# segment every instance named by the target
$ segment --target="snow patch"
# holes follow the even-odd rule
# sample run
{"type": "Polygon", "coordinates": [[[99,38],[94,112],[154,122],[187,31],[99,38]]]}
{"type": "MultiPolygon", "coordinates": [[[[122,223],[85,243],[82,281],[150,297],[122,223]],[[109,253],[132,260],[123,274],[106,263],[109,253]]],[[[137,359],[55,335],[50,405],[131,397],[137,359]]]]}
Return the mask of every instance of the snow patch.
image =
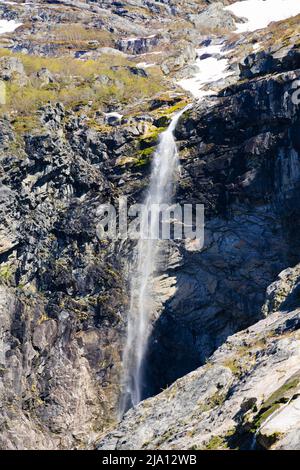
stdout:
{"type": "Polygon", "coordinates": [[[14,20],[0,20],[0,34],[10,33],[11,32],[15,31],[18,27],[22,25],[22,23],[18,23],[14,20]]]}
{"type": "Polygon", "coordinates": [[[155,63],[151,63],[141,62],[135,65],[138,67],[143,68],[145,69],[146,68],[152,67],[157,65],[155,63]]]}
{"type": "Polygon", "coordinates": [[[196,50],[197,52],[198,57],[199,57],[204,54],[211,54],[209,55],[218,54],[222,54],[222,44],[217,44],[219,45],[209,45],[196,50]]]}
{"type": "Polygon", "coordinates": [[[154,38],[155,37],[157,36],[154,34],[147,36],[136,37],[132,37],[126,38],[128,37],[122,38],[122,41],[127,42],[133,42],[141,40],[150,39],[154,38]]]}
{"type": "Polygon", "coordinates": [[[226,71],[228,64],[228,59],[224,58],[224,54],[222,52],[222,45],[210,45],[196,50],[197,54],[197,58],[193,66],[198,69],[192,77],[180,80],[177,84],[187,91],[188,91],[197,99],[213,94],[214,92],[209,89],[204,89],[205,86],[217,81],[226,78],[233,73],[226,71]],[[218,55],[222,57],[209,57],[212,55],[218,55]],[[202,59],[202,56],[209,56],[202,59]]]}
{"type": "Polygon", "coordinates": [[[229,6],[225,7],[225,9],[231,12],[238,17],[247,19],[247,23],[240,23],[236,24],[237,28],[236,32],[240,33],[253,31],[267,27],[271,22],[283,20],[300,14],[300,0],[245,0],[243,1],[239,1],[229,6]]]}
{"type": "Polygon", "coordinates": [[[119,120],[121,120],[123,116],[123,115],[120,114],[116,112],[112,112],[108,113],[104,113],[105,117],[109,119],[110,118],[115,118],[119,120]]]}

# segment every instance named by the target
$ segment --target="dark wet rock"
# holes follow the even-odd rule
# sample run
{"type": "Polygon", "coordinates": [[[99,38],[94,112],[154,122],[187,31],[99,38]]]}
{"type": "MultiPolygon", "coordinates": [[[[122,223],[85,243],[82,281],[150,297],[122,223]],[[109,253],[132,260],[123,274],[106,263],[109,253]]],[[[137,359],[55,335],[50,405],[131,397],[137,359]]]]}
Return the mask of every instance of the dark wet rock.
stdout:
{"type": "Polygon", "coordinates": [[[0,145],[7,155],[1,159],[1,223],[0,244],[1,268],[0,273],[1,295],[1,349],[8,352],[1,360],[1,403],[10,403],[15,409],[13,416],[3,411],[1,418],[7,425],[8,433],[1,436],[1,448],[56,448],[60,445],[66,448],[74,448],[81,442],[87,447],[86,437],[101,431],[112,416],[118,397],[118,378],[120,362],[121,339],[124,335],[125,321],[124,310],[127,300],[125,290],[126,280],[118,274],[121,269],[113,247],[97,239],[97,207],[115,193],[97,164],[104,149],[97,145],[95,138],[75,117],[66,124],[66,112],[61,104],[45,106],[40,112],[42,132],[26,136],[25,157],[21,162],[8,156],[15,137],[8,121],[2,120],[0,145]],[[14,428],[14,439],[9,438],[9,431],[14,428]],[[73,137],[80,128],[77,144],[73,137]],[[82,409],[79,414],[73,412],[78,406],[82,409]]]}
{"type": "Polygon", "coordinates": [[[247,79],[258,76],[285,71],[295,70],[300,68],[300,48],[290,45],[279,49],[278,51],[263,51],[247,56],[244,61],[240,66],[240,75],[242,79],[247,78],[247,79]]]}

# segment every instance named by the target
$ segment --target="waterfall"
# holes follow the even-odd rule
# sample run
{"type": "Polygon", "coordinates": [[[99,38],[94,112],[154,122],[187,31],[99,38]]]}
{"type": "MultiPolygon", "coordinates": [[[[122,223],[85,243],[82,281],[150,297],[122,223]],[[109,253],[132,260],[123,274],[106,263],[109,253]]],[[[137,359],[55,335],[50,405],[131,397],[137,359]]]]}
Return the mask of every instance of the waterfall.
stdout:
{"type": "Polygon", "coordinates": [[[174,115],[169,126],[160,136],[158,147],[154,154],[149,189],[144,202],[144,207],[141,219],[140,237],[137,243],[131,278],[131,298],[128,316],[127,337],[123,357],[123,368],[122,391],[120,410],[121,417],[131,407],[136,405],[141,401],[142,379],[143,372],[142,365],[147,346],[151,325],[151,320],[155,311],[154,306],[151,284],[158,265],[160,248],[164,242],[155,238],[159,230],[159,205],[171,203],[176,181],[176,174],[178,170],[178,156],[174,132],[180,117],[192,105],[188,105],[183,109],[174,115]]]}

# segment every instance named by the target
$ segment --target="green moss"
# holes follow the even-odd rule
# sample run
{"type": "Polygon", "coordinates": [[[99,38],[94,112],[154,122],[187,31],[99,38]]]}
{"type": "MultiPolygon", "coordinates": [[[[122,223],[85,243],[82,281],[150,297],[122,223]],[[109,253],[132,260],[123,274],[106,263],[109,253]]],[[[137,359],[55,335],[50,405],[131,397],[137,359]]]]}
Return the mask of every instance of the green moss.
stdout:
{"type": "Polygon", "coordinates": [[[142,150],[146,148],[155,146],[158,142],[158,141],[160,134],[166,130],[166,127],[154,127],[150,130],[149,130],[147,134],[141,137],[139,140],[140,147],[142,150]]]}
{"type": "Polygon", "coordinates": [[[205,446],[204,449],[207,450],[215,450],[228,449],[232,448],[230,444],[229,443],[231,438],[235,435],[236,431],[236,428],[230,428],[224,435],[220,436],[217,435],[212,437],[209,441],[205,446]]]}
{"type": "Polygon", "coordinates": [[[144,149],[139,152],[140,156],[145,157],[150,156],[154,153],[155,149],[154,145],[153,147],[149,147],[144,149]]]}
{"type": "Polygon", "coordinates": [[[223,437],[217,436],[213,436],[206,445],[205,448],[207,450],[216,450],[229,448],[227,446],[227,444],[223,437]]]}
{"type": "MultiPolygon", "coordinates": [[[[11,110],[9,109],[25,114],[26,126],[30,126],[29,131],[32,127],[30,124],[30,118],[33,110],[38,109],[41,105],[50,101],[54,101],[57,97],[57,93],[53,90],[48,90],[37,87],[30,84],[20,87],[18,83],[13,82],[9,82],[6,89],[7,91],[7,103],[4,107],[4,110],[11,110]]],[[[15,120],[20,125],[21,121],[20,116],[15,120]]]]}
{"type": "Polygon", "coordinates": [[[168,429],[168,430],[164,432],[160,438],[158,443],[155,444],[158,446],[168,441],[176,434],[176,430],[168,429]]]}
{"type": "Polygon", "coordinates": [[[275,411],[281,407],[281,405],[288,402],[293,393],[297,388],[300,383],[300,374],[296,374],[291,377],[268,398],[263,404],[259,412],[256,416],[253,422],[252,431],[255,432],[259,429],[269,416],[271,416],[275,411]]]}
{"type": "Polygon", "coordinates": [[[288,399],[288,398],[287,394],[297,387],[300,383],[300,374],[297,374],[293,376],[288,380],[277,390],[270,396],[264,404],[264,407],[268,407],[273,405],[275,403],[281,402],[285,403],[288,399]]]}
{"type": "Polygon", "coordinates": [[[233,374],[238,377],[241,376],[242,372],[241,367],[237,359],[236,358],[232,358],[225,361],[223,363],[224,366],[230,369],[233,374]]]}
{"type": "Polygon", "coordinates": [[[136,155],[129,157],[126,156],[119,159],[116,165],[118,166],[139,167],[145,166],[151,163],[151,158],[155,150],[155,146],[151,146],[139,151],[136,155]]]}
{"type": "Polygon", "coordinates": [[[161,116],[155,120],[155,125],[159,127],[167,127],[170,121],[170,117],[166,115],[163,115],[161,116]]]}
{"type": "Polygon", "coordinates": [[[13,272],[10,264],[5,264],[0,267],[0,284],[10,284],[10,283],[12,280],[13,276],[13,272]]]}
{"type": "Polygon", "coordinates": [[[150,162],[150,158],[139,158],[135,161],[137,162],[134,162],[133,166],[136,167],[142,167],[148,165],[150,162]]]}
{"type": "Polygon", "coordinates": [[[87,320],[89,317],[89,313],[87,312],[82,311],[78,310],[75,310],[74,312],[76,315],[77,319],[81,322],[87,320]]]}

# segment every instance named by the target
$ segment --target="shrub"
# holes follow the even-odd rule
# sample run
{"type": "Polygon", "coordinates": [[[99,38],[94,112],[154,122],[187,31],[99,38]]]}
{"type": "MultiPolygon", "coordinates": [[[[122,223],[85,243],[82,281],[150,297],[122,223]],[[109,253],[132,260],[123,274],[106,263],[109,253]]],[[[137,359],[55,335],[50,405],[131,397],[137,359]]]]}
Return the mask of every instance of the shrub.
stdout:
{"type": "Polygon", "coordinates": [[[44,103],[61,101],[67,107],[75,109],[80,105],[84,105],[91,101],[90,112],[105,108],[108,104],[119,102],[126,106],[138,103],[152,97],[164,88],[164,81],[161,75],[155,74],[144,77],[132,74],[127,65],[133,65],[122,57],[107,54],[102,56],[100,60],[80,60],[69,57],[60,58],[32,56],[25,54],[14,54],[2,49],[0,55],[10,55],[21,59],[26,73],[29,78],[26,84],[21,85],[13,81],[7,83],[7,104],[1,108],[2,111],[11,112],[29,116],[44,103]],[[55,83],[45,84],[36,78],[36,73],[43,68],[47,68],[55,78],[55,83]],[[107,77],[106,81],[97,80],[99,76],[107,77]]]}
{"type": "Polygon", "coordinates": [[[6,107],[13,110],[18,113],[31,113],[35,109],[44,103],[55,99],[55,92],[44,89],[33,88],[30,84],[29,86],[21,87],[14,83],[9,83],[7,87],[7,103],[6,107]]]}
{"type": "Polygon", "coordinates": [[[112,33],[106,31],[93,28],[86,28],[80,24],[74,23],[67,26],[63,24],[61,25],[55,26],[54,31],[56,40],[65,41],[75,43],[89,41],[98,41],[99,44],[103,46],[113,46],[113,38],[112,33]]]}

